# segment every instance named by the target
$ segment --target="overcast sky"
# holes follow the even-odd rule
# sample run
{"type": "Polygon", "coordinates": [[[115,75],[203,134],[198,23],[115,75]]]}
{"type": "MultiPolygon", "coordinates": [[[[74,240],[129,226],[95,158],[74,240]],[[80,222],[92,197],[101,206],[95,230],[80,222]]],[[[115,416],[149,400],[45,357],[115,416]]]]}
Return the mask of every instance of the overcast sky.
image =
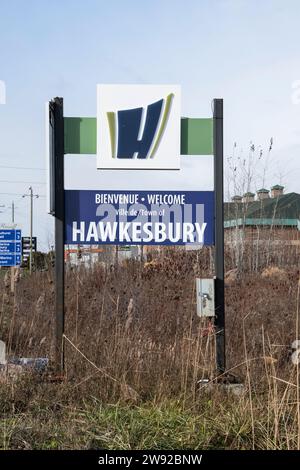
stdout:
{"type": "MultiPolygon", "coordinates": [[[[2,0],[0,7],[0,79],[6,84],[6,104],[0,104],[0,205],[7,206],[0,209],[0,222],[10,222],[10,204],[13,199],[16,205],[16,221],[22,225],[24,236],[29,232],[29,198],[22,198],[31,184],[39,198],[35,200],[34,234],[38,237],[40,249],[46,249],[53,241],[52,219],[46,215],[45,180],[44,103],[55,96],[64,96],[65,116],[96,116],[96,83],[109,83],[180,84],[182,88],[182,115],[193,117],[209,117],[211,113],[211,101],[215,96],[224,98],[225,124],[225,156],[230,158],[235,141],[235,156],[247,156],[251,141],[266,154],[271,136],[274,140],[265,180],[256,175],[252,190],[264,183],[266,187],[279,182],[285,186],[287,192],[300,192],[300,98],[300,81],[300,5],[299,0],[159,0],[109,0],[2,0]]],[[[66,176],[70,184],[71,172],[75,179],[84,172],[82,157],[74,157],[74,167],[68,158],[69,172],[66,176]]],[[[209,182],[211,170],[208,162],[199,172],[199,185],[209,182]]],[[[191,163],[191,189],[195,189],[196,163],[191,163]]],[[[96,157],[88,157],[90,166],[96,157]]]]}

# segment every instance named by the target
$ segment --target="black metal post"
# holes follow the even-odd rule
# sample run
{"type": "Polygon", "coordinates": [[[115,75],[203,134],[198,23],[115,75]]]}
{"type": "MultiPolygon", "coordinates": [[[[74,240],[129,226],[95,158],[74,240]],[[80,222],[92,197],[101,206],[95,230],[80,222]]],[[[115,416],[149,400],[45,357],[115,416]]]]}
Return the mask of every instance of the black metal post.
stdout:
{"type": "Polygon", "coordinates": [[[215,292],[215,317],[216,339],[216,363],[217,373],[221,374],[225,372],[226,366],[225,337],[225,309],[224,286],[224,200],[223,177],[223,99],[213,99],[213,136],[214,158],[214,180],[215,202],[215,292]]]}
{"type": "Polygon", "coordinates": [[[64,329],[64,318],[65,314],[64,309],[64,224],[65,218],[64,195],[64,128],[63,105],[63,98],[55,98],[52,102],[54,115],[54,139],[55,163],[54,167],[55,183],[55,299],[56,321],[56,346],[55,350],[56,356],[56,364],[58,369],[62,374],[64,371],[64,343],[63,339],[64,329]]]}

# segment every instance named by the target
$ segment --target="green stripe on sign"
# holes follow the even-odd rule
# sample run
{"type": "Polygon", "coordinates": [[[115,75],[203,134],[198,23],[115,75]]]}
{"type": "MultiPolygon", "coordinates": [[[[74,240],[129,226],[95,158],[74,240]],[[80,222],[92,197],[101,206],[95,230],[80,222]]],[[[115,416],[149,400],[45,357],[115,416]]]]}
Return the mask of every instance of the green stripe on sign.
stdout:
{"type": "Polygon", "coordinates": [[[181,155],[213,155],[213,118],[181,118],[181,155]]]}
{"type": "MultiPolygon", "coordinates": [[[[64,117],[64,136],[65,154],[97,154],[97,122],[96,118],[86,118],[64,117]]],[[[213,118],[181,118],[181,155],[213,155],[213,118]]]]}
{"type": "Polygon", "coordinates": [[[86,118],[68,117],[64,117],[64,154],[97,154],[97,133],[96,126],[97,122],[96,118],[86,118]]]}

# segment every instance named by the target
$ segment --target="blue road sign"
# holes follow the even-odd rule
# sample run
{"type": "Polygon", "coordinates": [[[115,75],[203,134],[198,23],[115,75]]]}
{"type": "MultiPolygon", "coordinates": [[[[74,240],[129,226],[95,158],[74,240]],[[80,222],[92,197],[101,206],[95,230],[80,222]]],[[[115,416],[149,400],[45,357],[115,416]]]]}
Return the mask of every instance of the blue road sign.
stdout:
{"type": "Polygon", "coordinates": [[[21,243],[19,242],[4,241],[0,241],[0,253],[4,253],[8,252],[9,253],[21,253],[21,243]]]}
{"type": "Polygon", "coordinates": [[[4,255],[0,254],[0,265],[3,266],[15,266],[15,254],[6,254],[4,255]]]}
{"type": "Polygon", "coordinates": [[[0,229],[0,266],[17,266],[21,264],[21,230],[9,229],[0,229]]]}
{"type": "Polygon", "coordinates": [[[65,230],[65,244],[106,244],[135,245],[139,244],[148,245],[214,245],[214,191],[101,191],[79,190],[65,190],[66,221],[65,230]]]}
{"type": "Polygon", "coordinates": [[[15,241],[16,237],[16,230],[12,229],[3,229],[1,230],[0,231],[0,241],[15,241]]]}

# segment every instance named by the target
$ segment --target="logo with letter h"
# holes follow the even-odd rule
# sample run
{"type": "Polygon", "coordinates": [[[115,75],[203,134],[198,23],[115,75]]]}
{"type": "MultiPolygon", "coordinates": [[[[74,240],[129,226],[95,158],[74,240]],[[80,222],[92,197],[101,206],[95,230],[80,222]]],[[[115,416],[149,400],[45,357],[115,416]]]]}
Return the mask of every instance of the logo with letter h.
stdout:
{"type": "Polygon", "coordinates": [[[141,159],[153,158],[158,148],[166,128],[173,100],[174,94],[170,93],[167,97],[147,106],[147,110],[141,107],[133,109],[123,110],[116,112],[108,112],[107,114],[110,136],[112,157],[119,159],[132,159],[136,158],[141,159]]]}

